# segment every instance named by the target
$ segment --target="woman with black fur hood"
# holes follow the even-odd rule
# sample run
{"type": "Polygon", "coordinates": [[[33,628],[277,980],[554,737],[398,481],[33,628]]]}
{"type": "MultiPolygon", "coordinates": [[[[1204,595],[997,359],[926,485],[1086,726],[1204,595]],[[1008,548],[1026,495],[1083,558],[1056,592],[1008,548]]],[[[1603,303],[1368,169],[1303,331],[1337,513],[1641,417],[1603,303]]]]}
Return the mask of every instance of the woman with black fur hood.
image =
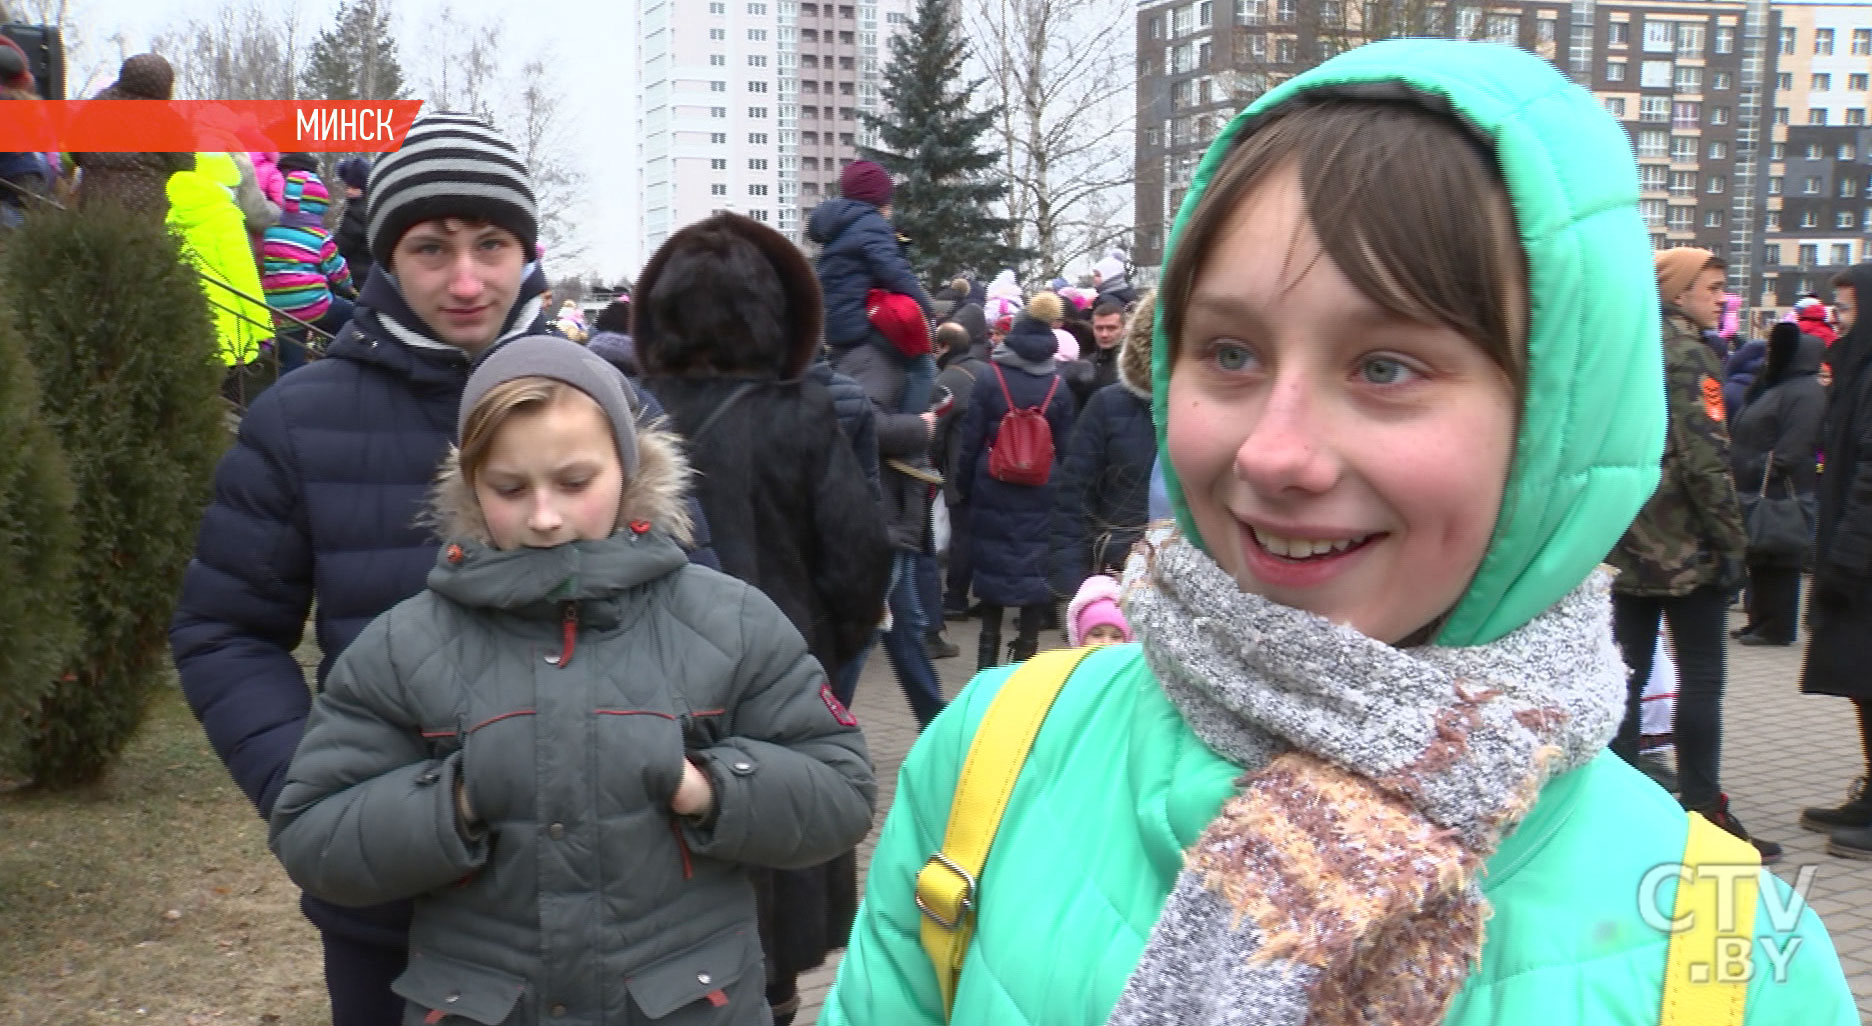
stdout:
{"type": "MultiPolygon", "coordinates": [[[[1802,333],[1794,323],[1778,323],[1771,331],[1762,372],[1746,390],[1746,401],[1732,423],[1731,469],[1745,510],[1761,496],[1781,498],[1791,494],[1812,509],[1817,483],[1817,461],[1827,394],[1816,378],[1826,351],[1823,340],[1802,333]]],[[[1732,633],[1744,645],[1793,645],[1797,635],[1801,557],[1773,557],[1751,549],[1746,557],[1750,584],[1747,626],[1732,633]]]]}
{"type": "MultiPolygon", "coordinates": [[[[793,622],[829,676],[863,649],[883,610],[891,556],[880,511],[836,418],[832,398],[822,386],[800,379],[817,350],[822,314],[817,278],[798,250],[775,231],[747,217],[722,213],[677,232],[650,258],[634,290],[632,335],[648,389],[659,399],[685,440],[722,569],[766,593],[793,622]]],[[[809,870],[757,872],[769,997],[776,1023],[789,1023],[798,1004],[796,978],[844,945],[857,908],[855,852],[809,870]]]]}

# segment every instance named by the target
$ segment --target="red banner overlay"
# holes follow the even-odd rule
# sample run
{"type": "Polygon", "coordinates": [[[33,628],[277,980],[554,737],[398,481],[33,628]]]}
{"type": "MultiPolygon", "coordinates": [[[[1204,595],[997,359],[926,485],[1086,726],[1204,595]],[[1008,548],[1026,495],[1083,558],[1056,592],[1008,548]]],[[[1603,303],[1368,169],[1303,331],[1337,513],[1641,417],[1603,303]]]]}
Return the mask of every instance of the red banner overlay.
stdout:
{"type": "Polygon", "coordinates": [[[218,152],[241,151],[312,152],[389,152],[398,148],[420,108],[421,101],[210,101],[82,100],[0,102],[0,142],[8,151],[107,152],[218,152]]]}

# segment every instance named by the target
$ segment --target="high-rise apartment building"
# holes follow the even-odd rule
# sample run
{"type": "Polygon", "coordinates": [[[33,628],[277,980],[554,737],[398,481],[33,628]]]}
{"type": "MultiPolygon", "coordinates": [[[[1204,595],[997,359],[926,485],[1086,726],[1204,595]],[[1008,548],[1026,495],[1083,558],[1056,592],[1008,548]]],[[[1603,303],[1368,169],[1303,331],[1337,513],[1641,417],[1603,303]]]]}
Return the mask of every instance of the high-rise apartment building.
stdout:
{"type": "Polygon", "coordinates": [[[879,110],[879,84],[889,36],[908,25],[911,0],[856,0],[830,4],[803,0],[642,0],[637,19],[641,53],[638,153],[643,182],[640,204],[639,263],[677,230],[716,211],[731,210],[769,223],[797,242],[803,239],[805,212],[836,190],[840,169],[857,157],[857,149],[874,141],[862,126],[861,113],[879,110]]]}
{"type": "Polygon", "coordinates": [[[1400,4],[1387,0],[1144,0],[1138,12],[1137,264],[1160,264],[1165,236],[1205,147],[1239,109],[1288,77],[1368,38],[1428,34],[1511,43],[1542,55],[1593,92],[1630,133],[1641,187],[1641,209],[1655,247],[1700,246],[1723,256],[1731,265],[1732,288],[1759,307],[1784,308],[1805,291],[1831,295],[1825,284],[1843,264],[1872,257],[1872,126],[1867,126],[1868,76],[1872,74],[1872,4],[1783,0],[1512,0],[1485,6],[1400,4]],[[1437,22],[1398,27],[1400,10],[1437,22]]]}

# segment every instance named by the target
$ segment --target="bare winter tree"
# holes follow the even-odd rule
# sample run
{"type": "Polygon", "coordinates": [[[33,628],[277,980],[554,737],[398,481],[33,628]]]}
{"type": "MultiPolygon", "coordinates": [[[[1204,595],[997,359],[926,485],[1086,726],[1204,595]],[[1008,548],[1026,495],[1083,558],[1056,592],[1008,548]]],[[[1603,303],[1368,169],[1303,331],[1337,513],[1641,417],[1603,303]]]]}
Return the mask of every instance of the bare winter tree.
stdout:
{"type": "Polygon", "coordinates": [[[973,49],[1004,106],[998,127],[1009,188],[1008,211],[1013,223],[1006,243],[1034,251],[1044,272],[1053,273],[1080,256],[1101,256],[1104,249],[1128,242],[1134,123],[1133,12],[1127,0],[973,0],[967,21],[973,49]]]}
{"type": "Polygon", "coordinates": [[[422,98],[428,109],[474,113],[492,119],[494,115],[494,98],[500,91],[500,47],[501,25],[498,19],[471,22],[451,6],[444,6],[435,18],[434,31],[426,33],[424,45],[408,48],[407,53],[426,55],[419,77],[422,98]]]}
{"type": "Polygon", "coordinates": [[[297,0],[282,4],[264,3],[260,0],[225,0],[219,8],[205,16],[171,26],[152,38],[149,49],[166,57],[176,70],[175,98],[182,99],[261,100],[296,100],[305,41],[297,0]]]}

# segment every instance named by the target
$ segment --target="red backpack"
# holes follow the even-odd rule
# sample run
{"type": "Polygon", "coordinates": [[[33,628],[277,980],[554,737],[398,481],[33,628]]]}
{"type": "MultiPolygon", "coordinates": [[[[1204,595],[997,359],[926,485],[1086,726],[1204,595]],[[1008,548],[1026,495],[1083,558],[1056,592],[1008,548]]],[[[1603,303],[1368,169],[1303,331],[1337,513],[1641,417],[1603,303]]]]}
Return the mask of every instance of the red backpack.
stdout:
{"type": "Polygon", "coordinates": [[[1045,398],[1039,406],[1022,409],[1015,406],[1000,365],[991,365],[1000,383],[1009,408],[1000,421],[996,441],[990,446],[988,468],[990,478],[1006,483],[1027,486],[1042,486],[1048,482],[1055,452],[1050,426],[1044,414],[1059,384],[1059,375],[1054,373],[1045,398]]]}

